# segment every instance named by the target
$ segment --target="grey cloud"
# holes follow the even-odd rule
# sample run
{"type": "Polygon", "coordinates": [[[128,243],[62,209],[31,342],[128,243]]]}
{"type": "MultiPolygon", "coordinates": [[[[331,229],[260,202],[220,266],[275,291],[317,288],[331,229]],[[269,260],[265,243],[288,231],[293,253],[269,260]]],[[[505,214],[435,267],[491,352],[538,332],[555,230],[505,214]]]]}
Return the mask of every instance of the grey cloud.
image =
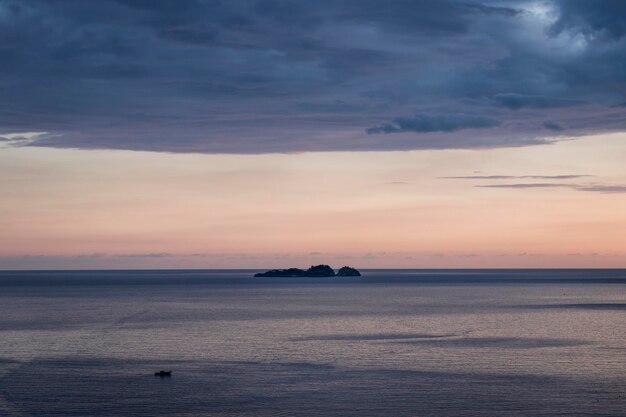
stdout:
{"type": "Polygon", "coordinates": [[[604,37],[617,40],[623,37],[626,33],[626,3],[621,0],[605,0],[599,1],[577,0],[559,0],[555,2],[558,6],[559,16],[550,29],[552,34],[559,34],[566,31],[574,33],[579,33],[584,35],[592,40],[597,37],[604,37]]]}
{"type": "Polygon", "coordinates": [[[592,192],[607,193],[626,193],[626,185],[612,185],[595,184],[591,185],[587,185],[577,186],[576,189],[582,191],[592,192]]]}
{"type": "Polygon", "coordinates": [[[513,110],[524,108],[535,108],[542,109],[577,106],[585,103],[583,101],[560,98],[556,98],[541,96],[537,96],[512,93],[496,94],[493,99],[496,104],[513,110]]]}
{"type": "Polygon", "coordinates": [[[543,125],[545,128],[553,131],[563,131],[564,129],[565,128],[556,122],[548,121],[543,124],[543,125]]]}
{"type": "Polygon", "coordinates": [[[347,2],[346,10],[340,10],[339,15],[344,21],[361,22],[369,22],[376,25],[381,29],[387,31],[409,31],[429,35],[446,35],[463,33],[469,29],[470,20],[466,13],[470,10],[458,2],[447,0],[424,0],[417,4],[408,2],[404,0],[393,0],[384,2],[373,0],[363,0],[358,2],[347,2]]]}
{"type": "Polygon", "coordinates": [[[23,133],[0,133],[0,147],[18,147],[25,146],[38,140],[44,138],[51,136],[46,132],[25,132],[23,133]]]}
{"type": "Polygon", "coordinates": [[[206,45],[215,42],[218,36],[218,32],[215,28],[199,26],[200,27],[189,27],[181,26],[179,27],[173,27],[165,29],[159,32],[159,36],[165,39],[195,45],[206,45]]]}
{"type": "Polygon", "coordinates": [[[515,183],[511,184],[496,184],[476,185],[473,187],[482,188],[499,188],[520,189],[543,188],[569,188],[574,190],[586,192],[607,193],[626,193],[626,185],[595,184],[586,185],[576,184],[554,183],[515,183]]]}
{"type": "Polygon", "coordinates": [[[424,133],[427,132],[452,132],[464,129],[477,128],[489,128],[497,126],[501,123],[494,119],[480,116],[476,116],[464,114],[441,114],[437,115],[421,114],[416,114],[415,116],[409,117],[397,117],[392,122],[373,127],[367,129],[367,134],[410,132],[424,133]]]}
{"type": "Polygon", "coordinates": [[[497,6],[491,6],[483,4],[473,3],[467,3],[463,6],[467,8],[467,9],[486,14],[499,15],[503,16],[512,17],[517,16],[524,13],[523,9],[517,8],[497,6]]]}
{"type": "Polygon", "coordinates": [[[55,134],[38,138],[28,146],[145,150],[173,152],[244,153],[356,150],[473,149],[551,144],[560,125],[569,137],[626,130],[626,107],[610,107],[625,102],[620,86],[625,78],[624,3],[614,1],[548,0],[553,22],[536,14],[527,2],[480,0],[385,0],[359,0],[303,2],[284,0],[183,0],[174,2],[139,0],[101,0],[93,3],[67,0],[0,0],[0,130],[13,132],[43,131],[55,134]],[[385,137],[366,133],[398,133],[385,137]],[[416,117],[393,117],[418,113],[416,117]]]}
{"type": "Polygon", "coordinates": [[[307,112],[320,113],[351,113],[361,111],[366,109],[363,105],[348,103],[342,100],[335,100],[330,102],[305,102],[297,103],[298,108],[302,110],[307,112]]]}

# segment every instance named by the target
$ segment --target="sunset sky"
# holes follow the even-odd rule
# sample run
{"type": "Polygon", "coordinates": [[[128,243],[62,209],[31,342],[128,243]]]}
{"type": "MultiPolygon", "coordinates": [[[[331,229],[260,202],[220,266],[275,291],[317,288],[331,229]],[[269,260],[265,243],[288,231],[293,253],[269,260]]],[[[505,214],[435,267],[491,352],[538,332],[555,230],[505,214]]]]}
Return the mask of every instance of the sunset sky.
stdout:
{"type": "Polygon", "coordinates": [[[0,0],[0,269],[149,268],[270,268],[327,263],[335,266],[419,268],[494,267],[626,267],[626,2],[620,1],[372,0],[318,1],[105,0],[84,3],[65,0],[0,0]]]}

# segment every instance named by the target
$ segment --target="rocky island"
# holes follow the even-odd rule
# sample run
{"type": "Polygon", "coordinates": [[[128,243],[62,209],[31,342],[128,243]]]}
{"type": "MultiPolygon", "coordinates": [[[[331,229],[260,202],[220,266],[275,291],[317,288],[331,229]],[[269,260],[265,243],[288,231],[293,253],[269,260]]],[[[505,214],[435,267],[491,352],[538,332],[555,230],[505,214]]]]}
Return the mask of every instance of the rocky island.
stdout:
{"type": "Polygon", "coordinates": [[[361,276],[360,272],[354,268],[346,266],[340,268],[337,274],[329,265],[315,265],[306,270],[296,268],[280,269],[272,270],[262,273],[258,273],[253,276],[258,277],[332,277],[336,276],[345,277],[352,277],[361,276]]]}
{"type": "Polygon", "coordinates": [[[360,272],[356,269],[348,266],[343,266],[345,267],[340,268],[337,273],[336,276],[349,277],[361,276],[360,272]]]}

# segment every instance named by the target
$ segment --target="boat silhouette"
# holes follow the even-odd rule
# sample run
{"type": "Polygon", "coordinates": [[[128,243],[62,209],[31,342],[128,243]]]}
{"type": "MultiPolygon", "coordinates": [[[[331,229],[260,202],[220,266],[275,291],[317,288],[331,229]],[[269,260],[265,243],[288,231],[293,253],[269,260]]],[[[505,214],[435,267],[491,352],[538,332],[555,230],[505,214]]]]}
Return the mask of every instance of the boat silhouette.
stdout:
{"type": "Polygon", "coordinates": [[[162,370],[154,373],[155,376],[164,377],[171,376],[172,372],[170,369],[170,371],[166,371],[162,370]]]}

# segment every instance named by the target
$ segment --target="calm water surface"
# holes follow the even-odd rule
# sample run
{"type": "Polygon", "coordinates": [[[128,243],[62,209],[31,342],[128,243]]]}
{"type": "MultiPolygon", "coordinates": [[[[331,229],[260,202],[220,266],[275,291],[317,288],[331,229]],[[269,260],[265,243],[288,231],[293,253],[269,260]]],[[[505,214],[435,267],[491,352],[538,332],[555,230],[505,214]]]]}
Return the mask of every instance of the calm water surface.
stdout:
{"type": "Polygon", "coordinates": [[[0,416],[337,416],[540,416],[569,415],[626,416],[626,270],[469,270],[465,271],[367,270],[362,279],[252,279],[252,271],[154,271],[0,272],[0,416]],[[160,368],[174,371],[170,379],[152,376],[160,368]]]}

